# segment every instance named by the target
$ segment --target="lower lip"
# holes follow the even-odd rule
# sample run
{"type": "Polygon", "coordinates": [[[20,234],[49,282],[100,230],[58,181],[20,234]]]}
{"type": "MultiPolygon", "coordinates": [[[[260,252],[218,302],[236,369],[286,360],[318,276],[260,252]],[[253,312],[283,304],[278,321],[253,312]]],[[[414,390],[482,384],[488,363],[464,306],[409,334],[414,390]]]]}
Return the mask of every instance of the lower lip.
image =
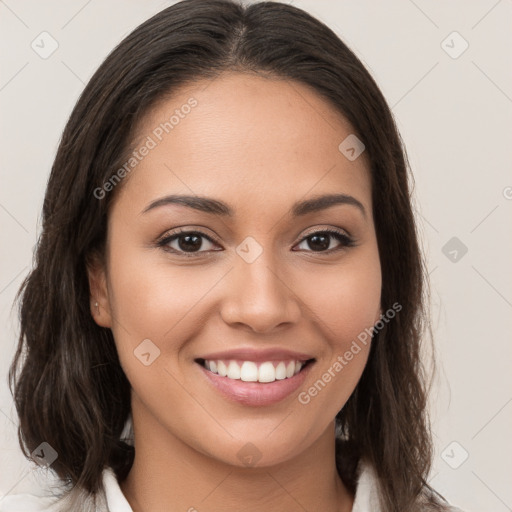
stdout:
{"type": "Polygon", "coordinates": [[[196,362],[210,383],[225,397],[231,400],[247,406],[268,406],[279,402],[295,392],[303,383],[313,363],[310,363],[306,366],[297,374],[290,378],[275,381],[270,383],[248,382],[223,377],[208,370],[200,364],[196,362]]]}

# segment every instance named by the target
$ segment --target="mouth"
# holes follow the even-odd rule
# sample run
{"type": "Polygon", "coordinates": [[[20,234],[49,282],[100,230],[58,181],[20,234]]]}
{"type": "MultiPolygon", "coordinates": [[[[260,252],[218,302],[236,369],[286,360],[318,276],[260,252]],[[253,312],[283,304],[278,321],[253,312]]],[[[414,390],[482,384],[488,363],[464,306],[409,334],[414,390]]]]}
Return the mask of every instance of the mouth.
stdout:
{"type": "Polygon", "coordinates": [[[296,392],[304,383],[316,359],[299,360],[263,361],[258,362],[237,360],[208,360],[199,358],[195,360],[198,370],[203,374],[206,384],[223,398],[233,403],[244,406],[257,407],[270,406],[281,402],[296,392]]]}
{"type": "Polygon", "coordinates": [[[262,384],[270,384],[277,381],[282,381],[293,378],[315,362],[315,358],[304,360],[291,359],[276,361],[261,361],[239,360],[235,359],[227,360],[208,360],[199,358],[194,361],[201,366],[208,372],[227,379],[262,384]]]}

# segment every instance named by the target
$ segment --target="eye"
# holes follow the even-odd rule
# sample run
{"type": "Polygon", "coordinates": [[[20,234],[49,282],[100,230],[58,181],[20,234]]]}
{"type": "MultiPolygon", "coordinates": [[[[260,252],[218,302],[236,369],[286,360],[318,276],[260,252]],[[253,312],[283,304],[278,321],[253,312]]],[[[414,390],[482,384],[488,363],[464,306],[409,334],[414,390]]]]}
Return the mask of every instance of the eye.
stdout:
{"type": "Polygon", "coordinates": [[[181,230],[166,236],[158,242],[158,246],[169,252],[181,254],[185,256],[193,256],[197,253],[206,252],[212,249],[208,245],[215,244],[214,240],[207,235],[199,231],[189,231],[181,230]],[[198,250],[204,247],[203,240],[206,240],[206,250],[198,250]]]}
{"type": "Polygon", "coordinates": [[[306,243],[312,250],[312,252],[319,252],[330,253],[347,247],[351,247],[355,245],[354,240],[348,235],[342,231],[331,229],[324,229],[326,230],[317,231],[308,235],[301,240],[300,244],[306,243]],[[332,247],[330,242],[334,239],[339,242],[338,247],[332,247]]]}

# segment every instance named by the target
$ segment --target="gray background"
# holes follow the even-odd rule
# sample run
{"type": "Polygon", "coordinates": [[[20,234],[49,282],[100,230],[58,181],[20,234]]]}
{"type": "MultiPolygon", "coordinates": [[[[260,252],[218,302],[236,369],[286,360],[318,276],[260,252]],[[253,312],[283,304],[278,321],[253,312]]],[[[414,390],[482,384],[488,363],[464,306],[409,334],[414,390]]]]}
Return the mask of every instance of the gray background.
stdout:
{"type": "MultiPolygon", "coordinates": [[[[416,183],[417,214],[431,277],[433,323],[439,371],[430,400],[437,454],[430,482],[453,503],[468,511],[512,511],[512,442],[512,379],[511,374],[512,262],[512,180],[510,147],[512,143],[512,1],[449,1],[393,0],[388,2],[317,0],[295,0],[289,2],[310,12],[335,30],[369,68],[390,104],[405,142],[416,183]]],[[[33,247],[40,231],[40,214],[46,181],[63,127],[82,89],[107,54],[131,29],[173,2],[122,0],[22,1],[0,0],[0,40],[2,51],[0,85],[1,132],[0,205],[0,315],[2,356],[0,360],[0,498],[7,493],[32,491],[44,483],[44,474],[31,471],[32,465],[21,456],[16,437],[16,417],[7,385],[7,368],[14,351],[18,329],[16,310],[11,309],[14,296],[31,263],[33,247]],[[39,35],[46,30],[59,46],[53,54],[44,59],[31,47],[51,49],[49,36],[39,35]]]]}

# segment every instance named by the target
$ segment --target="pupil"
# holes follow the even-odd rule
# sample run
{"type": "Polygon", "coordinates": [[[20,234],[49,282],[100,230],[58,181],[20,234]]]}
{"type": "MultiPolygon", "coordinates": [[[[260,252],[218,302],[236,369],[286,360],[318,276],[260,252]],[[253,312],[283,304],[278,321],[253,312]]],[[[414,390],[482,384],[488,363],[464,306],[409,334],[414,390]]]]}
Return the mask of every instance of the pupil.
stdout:
{"type": "Polygon", "coordinates": [[[185,250],[185,251],[193,249],[197,249],[201,247],[201,237],[200,237],[196,235],[182,235],[179,239],[179,246],[181,250],[185,250]],[[182,241],[185,240],[184,244],[182,241]],[[193,240],[195,241],[190,241],[193,240]]]}
{"type": "Polygon", "coordinates": [[[320,235],[316,234],[316,235],[311,236],[309,244],[312,249],[315,250],[319,249],[320,250],[324,249],[328,249],[329,245],[329,237],[324,235],[320,235]],[[323,242],[320,242],[319,246],[315,249],[315,241],[318,242],[319,240],[323,240],[323,242]]]}

